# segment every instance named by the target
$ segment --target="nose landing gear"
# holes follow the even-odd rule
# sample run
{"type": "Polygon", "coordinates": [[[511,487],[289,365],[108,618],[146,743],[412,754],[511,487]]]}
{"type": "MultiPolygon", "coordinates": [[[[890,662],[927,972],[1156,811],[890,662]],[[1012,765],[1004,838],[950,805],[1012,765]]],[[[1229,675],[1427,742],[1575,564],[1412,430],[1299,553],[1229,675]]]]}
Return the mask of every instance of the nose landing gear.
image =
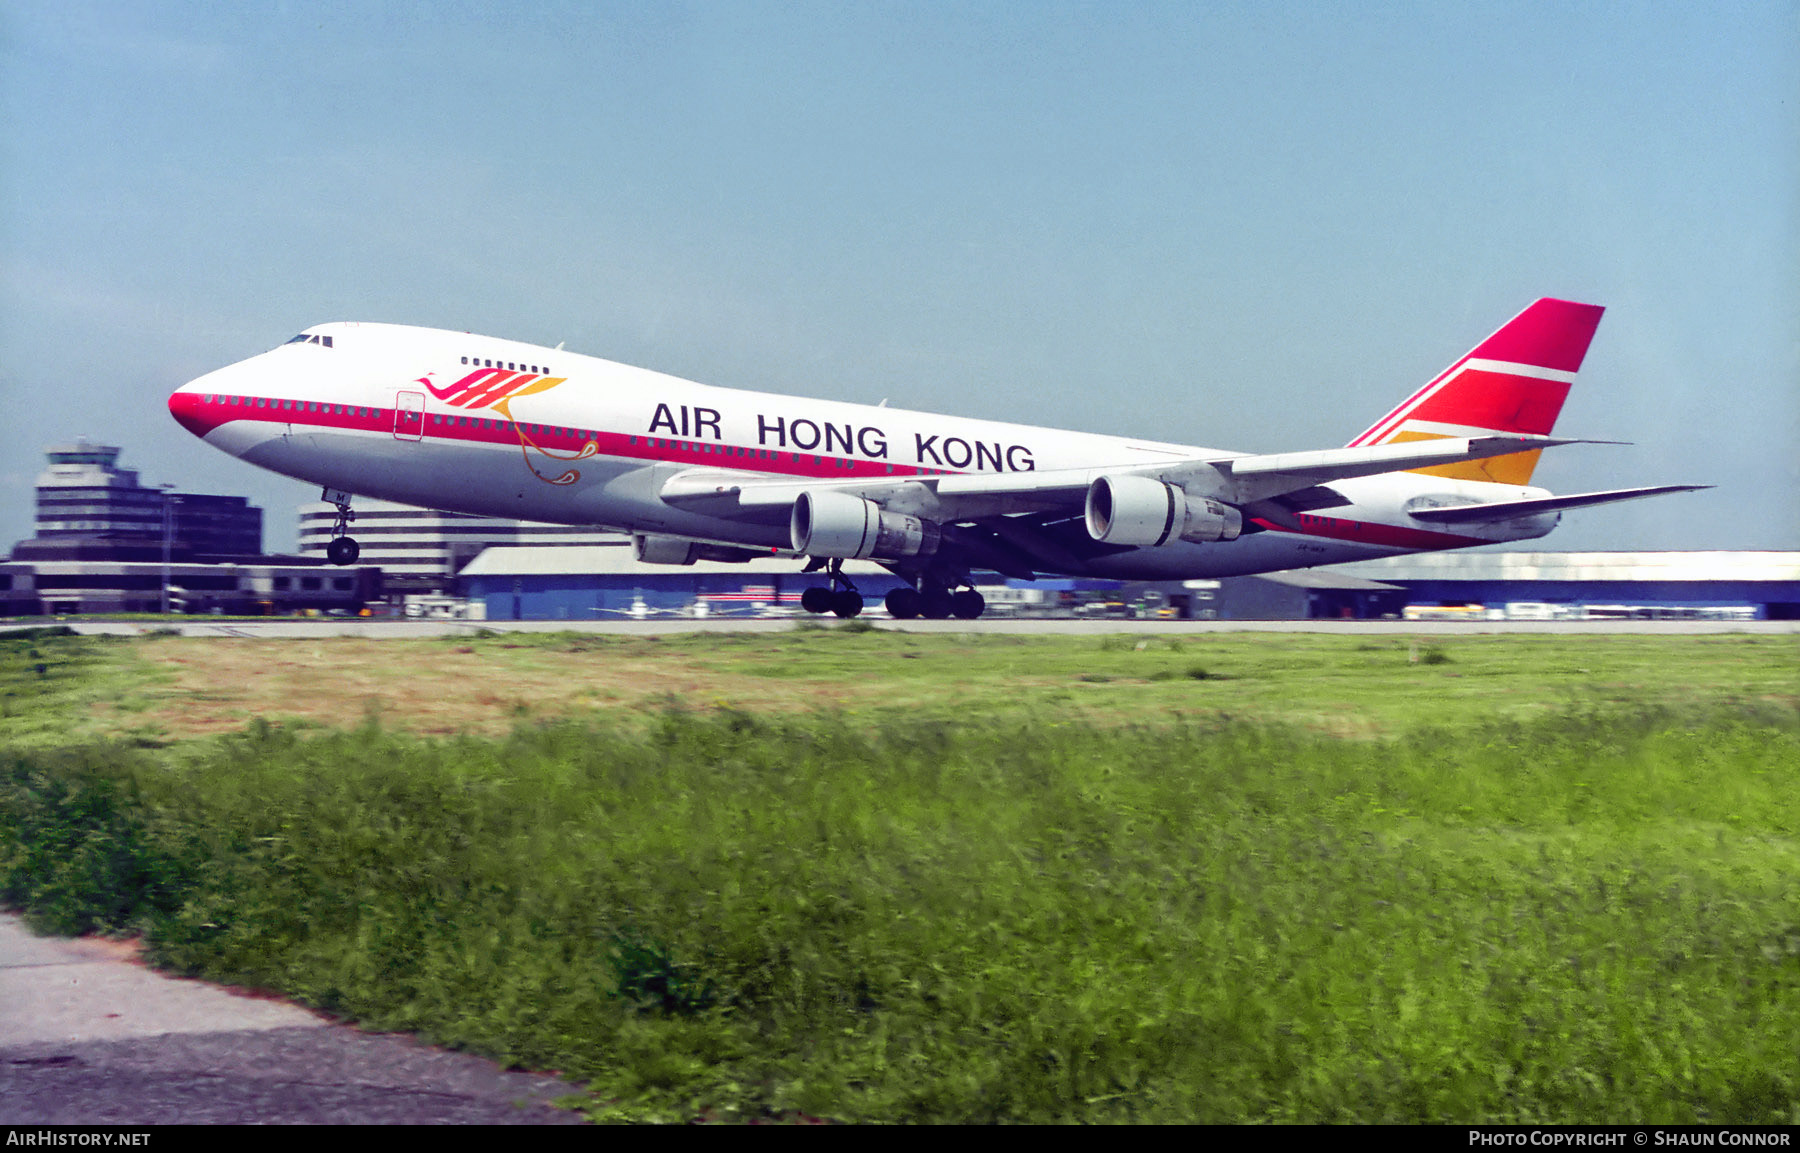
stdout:
{"type": "Polygon", "coordinates": [[[348,525],[354,521],[356,515],[351,508],[351,494],[338,490],[324,489],[320,499],[332,504],[337,508],[337,515],[326,550],[327,559],[332,564],[341,566],[353,564],[359,558],[360,548],[355,539],[347,535],[348,525]]]}

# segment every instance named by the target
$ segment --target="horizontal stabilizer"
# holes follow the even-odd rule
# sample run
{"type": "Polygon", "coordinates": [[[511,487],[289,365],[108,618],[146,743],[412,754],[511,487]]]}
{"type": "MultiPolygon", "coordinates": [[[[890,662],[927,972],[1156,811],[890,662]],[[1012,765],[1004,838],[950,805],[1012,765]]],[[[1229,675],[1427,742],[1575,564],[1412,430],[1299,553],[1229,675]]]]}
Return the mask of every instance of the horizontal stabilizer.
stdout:
{"type": "Polygon", "coordinates": [[[1420,521],[1462,523],[1498,521],[1579,507],[1617,502],[1677,492],[1701,490],[1713,487],[1709,485],[1667,485],[1632,489],[1614,490],[1572,495],[1422,509],[1409,514],[1420,521]]]}

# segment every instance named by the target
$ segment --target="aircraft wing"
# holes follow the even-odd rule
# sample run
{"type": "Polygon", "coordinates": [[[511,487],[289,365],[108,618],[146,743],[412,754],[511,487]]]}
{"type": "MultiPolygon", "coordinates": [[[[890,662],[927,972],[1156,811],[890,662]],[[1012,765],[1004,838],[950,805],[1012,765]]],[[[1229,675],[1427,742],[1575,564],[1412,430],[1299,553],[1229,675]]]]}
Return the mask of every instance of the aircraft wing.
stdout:
{"type": "Polygon", "coordinates": [[[670,477],[659,489],[664,502],[694,511],[771,523],[785,518],[802,492],[830,489],[862,497],[892,510],[952,523],[1025,513],[1080,513],[1089,486],[1103,476],[1143,475],[1184,486],[1193,494],[1240,505],[1313,488],[1323,482],[1485,458],[1579,442],[1568,438],[1516,434],[1441,438],[1368,446],[1281,454],[1226,456],[1107,467],[1021,472],[805,480],[714,469],[689,469],[670,477]]]}
{"type": "Polygon", "coordinates": [[[1368,446],[1231,458],[1215,464],[1239,482],[1241,500],[1262,499],[1327,481],[1462,462],[1584,441],[1524,434],[1465,437],[1445,437],[1368,446]]]}
{"type": "Polygon", "coordinates": [[[1409,515],[1416,519],[1431,522],[1467,523],[1496,521],[1566,509],[1636,499],[1669,493],[1707,489],[1711,485],[1665,485],[1541,498],[1428,508],[1409,511],[1409,515]]]}

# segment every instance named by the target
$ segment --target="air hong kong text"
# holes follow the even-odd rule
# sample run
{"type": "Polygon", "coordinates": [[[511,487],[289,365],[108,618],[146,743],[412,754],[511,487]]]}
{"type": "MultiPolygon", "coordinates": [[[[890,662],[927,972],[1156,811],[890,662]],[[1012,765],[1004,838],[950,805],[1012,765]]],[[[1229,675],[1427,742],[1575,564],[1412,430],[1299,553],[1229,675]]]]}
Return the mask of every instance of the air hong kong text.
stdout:
{"type": "MultiPolygon", "coordinates": [[[[892,443],[880,426],[818,421],[803,417],[771,416],[756,414],[756,446],[778,450],[814,452],[875,460],[891,460],[892,443]]],[[[944,433],[930,434],[911,433],[912,462],[925,467],[1021,472],[1035,470],[1035,458],[1029,446],[995,441],[972,440],[944,433]]],[[[721,412],[710,407],[657,403],[647,431],[682,438],[723,440],[721,412]]]]}

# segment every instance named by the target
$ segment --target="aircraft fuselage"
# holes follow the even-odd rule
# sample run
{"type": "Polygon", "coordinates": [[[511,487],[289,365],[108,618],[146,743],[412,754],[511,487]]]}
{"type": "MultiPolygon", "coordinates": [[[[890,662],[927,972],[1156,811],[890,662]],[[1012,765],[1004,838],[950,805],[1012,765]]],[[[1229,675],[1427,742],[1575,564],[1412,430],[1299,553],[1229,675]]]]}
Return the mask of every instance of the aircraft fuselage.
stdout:
{"type": "MultiPolygon", "coordinates": [[[[788,519],[710,515],[663,499],[670,479],[696,470],[821,484],[1079,469],[1098,472],[1244,455],[1186,445],[714,387],[566,351],[452,332],[379,324],[334,323],[316,326],[289,343],[194,380],[169,399],[175,418],[210,444],[261,467],[332,489],[450,511],[617,529],[774,550],[791,548],[788,519]]],[[[1346,505],[1256,526],[1270,530],[1202,544],[1183,541],[1074,558],[1044,571],[1153,580],[1222,576],[1541,536],[1557,523],[1555,514],[1449,532],[1413,522],[1404,510],[1408,501],[1428,492],[1459,500],[1495,500],[1492,484],[1400,472],[1334,482],[1346,505]]],[[[1507,497],[1543,493],[1523,486],[1505,488],[1507,497]]]]}

